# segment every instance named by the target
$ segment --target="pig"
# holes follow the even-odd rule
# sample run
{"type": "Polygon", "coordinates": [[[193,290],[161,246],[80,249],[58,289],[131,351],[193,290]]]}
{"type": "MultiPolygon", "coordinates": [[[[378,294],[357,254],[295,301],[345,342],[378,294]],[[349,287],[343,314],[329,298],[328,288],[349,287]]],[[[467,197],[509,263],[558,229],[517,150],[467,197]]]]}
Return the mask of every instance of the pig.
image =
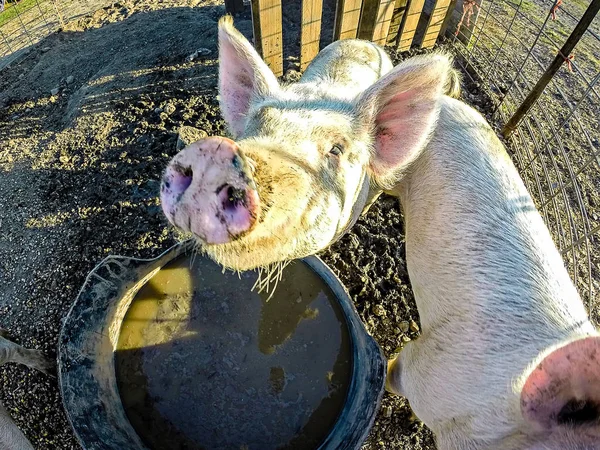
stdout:
{"type": "Polygon", "coordinates": [[[389,392],[406,396],[415,414],[434,432],[439,450],[511,449],[600,449],[600,335],[592,324],[548,230],[502,142],[478,112],[452,96],[455,76],[450,56],[435,53],[406,60],[350,99],[330,98],[326,91],[314,96],[316,86],[279,86],[270,72],[228,20],[220,22],[220,104],[236,141],[214,137],[189,147],[170,164],[163,181],[163,207],[171,222],[195,234],[209,254],[227,266],[243,269],[316,253],[342,235],[381,190],[397,197],[404,211],[407,266],[420,317],[422,334],[389,363],[386,385],[389,392]]]}
{"type": "MultiPolygon", "coordinates": [[[[53,374],[55,368],[54,364],[39,351],[35,350],[27,349],[11,341],[6,338],[7,334],[6,330],[0,329],[0,365],[9,362],[23,364],[33,369],[49,374],[53,374]]],[[[0,402],[0,449],[13,450],[34,450],[31,444],[13,421],[7,411],[0,402]]]]}
{"type": "MultiPolygon", "coordinates": [[[[390,193],[398,197],[404,211],[407,267],[422,326],[422,336],[410,343],[388,364],[387,390],[407,397],[414,412],[435,434],[439,450],[501,449],[512,450],[600,449],[600,336],[591,321],[545,224],[505,148],[483,117],[466,104],[439,94],[442,81],[435,73],[443,73],[431,59],[399,67],[366,92],[361,102],[368,105],[371,98],[379,98],[374,120],[386,123],[386,134],[376,134],[375,163],[382,158],[386,164],[380,169],[390,193]],[[426,117],[435,117],[427,144],[412,146],[404,137],[409,124],[420,124],[426,117]],[[403,73],[408,77],[399,89],[388,90],[403,73]],[[403,105],[412,95],[419,95],[419,103],[403,105]],[[410,65],[416,69],[409,75],[410,65]]],[[[421,125],[421,133],[430,133],[421,125]]]]}
{"type": "MultiPolygon", "coordinates": [[[[379,186],[371,183],[370,173],[365,170],[371,155],[366,131],[353,126],[354,101],[359,94],[393,68],[387,53],[374,43],[354,39],[334,42],[322,50],[310,64],[297,83],[281,85],[247,40],[235,29],[229,15],[219,21],[219,94],[222,114],[235,141],[224,137],[212,137],[193,143],[175,156],[165,171],[161,188],[161,202],[164,213],[171,223],[184,231],[193,233],[207,254],[226,267],[238,270],[247,270],[313,254],[327,247],[350,227],[382,190],[379,186]]],[[[459,84],[454,70],[447,80],[446,92],[456,95],[459,84]]]]}

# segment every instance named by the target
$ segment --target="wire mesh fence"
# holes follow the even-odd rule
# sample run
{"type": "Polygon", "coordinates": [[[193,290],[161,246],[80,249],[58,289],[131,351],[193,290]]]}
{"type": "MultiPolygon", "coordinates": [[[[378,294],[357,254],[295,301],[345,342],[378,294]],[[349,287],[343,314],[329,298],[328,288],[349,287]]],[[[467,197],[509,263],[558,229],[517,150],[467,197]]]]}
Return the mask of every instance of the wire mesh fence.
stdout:
{"type": "Polygon", "coordinates": [[[502,127],[509,122],[557,57],[563,65],[549,82],[536,103],[522,118],[514,131],[504,130],[513,159],[549,228],[571,274],[592,315],[597,318],[600,312],[597,297],[600,284],[600,103],[598,81],[600,77],[600,20],[596,17],[585,30],[573,53],[565,55],[561,51],[583,17],[594,18],[600,2],[594,0],[590,3],[579,0],[552,1],[544,0],[486,0],[476,8],[477,20],[471,27],[474,33],[466,39],[460,27],[454,30],[453,45],[459,55],[458,61],[470,76],[481,81],[494,105],[492,120],[502,127]]]}
{"type": "Polygon", "coordinates": [[[51,33],[64,26],[65,22],[84,15],[99,8],[109,2],[96,0],[7,0],[4,9],[0,13],[0,69],[6,66],[29,48],[51,33]]]}

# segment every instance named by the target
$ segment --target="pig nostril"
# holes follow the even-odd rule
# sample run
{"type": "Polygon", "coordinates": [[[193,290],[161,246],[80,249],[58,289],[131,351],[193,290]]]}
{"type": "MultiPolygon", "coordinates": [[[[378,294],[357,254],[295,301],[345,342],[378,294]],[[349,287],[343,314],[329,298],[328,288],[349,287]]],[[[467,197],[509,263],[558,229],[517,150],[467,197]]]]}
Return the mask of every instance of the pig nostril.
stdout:
{"type": "Polygon", "coordinates": [[[165,185],[168,189],[173,188],[171,189],[180,195],[184,193],[191,184],[193,179],[193,172],[190,166],[187,167],[179,165],[174,165],[174,173],[170,180],[165,180],[165,185]]]}
{"type": "Polygon", "coordinates": [[[237,209],[241,205],[246,205],[246,195],[245,190],[238,189],[230,185],[227,190],[227,194],[223,202],[223,206],[224,210],[229,211],[237,209]]]}

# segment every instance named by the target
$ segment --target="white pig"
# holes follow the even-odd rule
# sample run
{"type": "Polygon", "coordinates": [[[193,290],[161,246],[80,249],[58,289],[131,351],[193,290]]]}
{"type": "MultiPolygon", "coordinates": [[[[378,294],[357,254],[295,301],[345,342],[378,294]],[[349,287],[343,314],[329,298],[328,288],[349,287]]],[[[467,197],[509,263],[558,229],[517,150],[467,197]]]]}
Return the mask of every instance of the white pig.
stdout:
{"type": "MultiPolygon", "coordinates": [[[[0,366],[8,362],[23,364],[31,368],[47,373],[52,373],[55,365],[43,355],[40,351],[27,349],[5,338],[6,332],[0,328],[0,366]]],[[[33,447],[11,418],[5,408],[0,403],[0,449],[7,450],[33,450],[33,447]]]]}
{"type": "Polygon", "coordinates": [[[226,21],[220,23],[220,90],[222,111],[237,142],[215,137],[193,145],[174,158],[163,179],[163,209],[173,223],[196,234],[204,249],[218,261],[233,268],[244,269],[307,255],[326,248],[354,222],[365,204],[381,189],[399,197],[405,214],[407,265],[422,323],[422,337],[408,344],[388,368],[388,390],[406,395],[417,416],[434,431],[440,450],[503,449],[600,449],[600,337],[590,321],[547,228],[502,144],[481,115],[468,106],[444,94],[455,92],[455,76],[449,57],[437,54],[406,60],[352,100],[326,96],[335,86],[337,70],[328,84],[322,77],[323,93],[314,94],[318,86],[282,87],[244,38],[226,21]]]}
{"type": "MultiPolygon", "coordinates": [[[[168,219],[183,230],[194,233],[207,253],[226,267],[243,270],[313,254],[329,245],[355,222],[364,206],[377,196],[381,189],[373,184],[370,192],[370,175],[365,170],[371,153],[363,131],[356,130],[353,121],[353,102],[357,96],[392,68],[391,60],[380,47],[367,41],[347,40],[334,42],[321,51],[308,67],[299,82],[281,86],[251,45],[233,26],[230,17],[224,17],[219,23],[219,93],[222,113],[236,142],[220,137],[212,137],[192,144],[177,155],[166,170],[161,189],[162,207],[168,219]]],[[[456,77],[448,77],[447,92],[459,87],[456,77]]]]}

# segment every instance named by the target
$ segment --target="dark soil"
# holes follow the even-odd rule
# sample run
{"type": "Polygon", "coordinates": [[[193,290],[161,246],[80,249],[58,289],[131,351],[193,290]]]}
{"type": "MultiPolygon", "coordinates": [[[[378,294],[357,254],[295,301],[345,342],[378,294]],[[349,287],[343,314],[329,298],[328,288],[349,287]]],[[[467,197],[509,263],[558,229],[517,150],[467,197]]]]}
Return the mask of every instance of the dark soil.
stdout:
{"type": "MultiPolygon", "coordinates": [[[[62,32],[51,35],[29,51],[28,56],[0,73],[0,308],[1,325],[10,330],[18,342],[54,356],[61,323],[90,270],[110,253],[151,259],[175,243],[179,237],[163,216],[158,203],[159,176],[176,151],[177,131],[182,124],[200,128],[210,135],[225,133],[216,98],[217,64],[216,36],[218,19],[224,12],[222,5],[210,2],[149,0],[120,2],[69,24],[62,32]],[[210,50],[192,61],[185,59],[200,48],[210,50]]],[[[418,319],[405,266],[402,216],[396,200],[383,197],[347,236],[321,255],[345,283],[366,326],[389,357],[419,333],[418,319]]],[[[0,399],[37,449],[72,449],[79,448],[65,417],[56,381],[22,367],[8,365],[0,369],[0,399]]],[[[412,415],[405,399],[386,394],[377,421],[364,448],[369,449],[435,449],[431,433],[412,415]]],[[[296,68],[293,11],[286,10],[283,29],[289,26],[286,69],[296,68]]],[[[468,85],[465,99],[484,110],[490,106],[477,86],[468,85]]],[[[250,16],[246,13],[236,19],[236,25],[247,35],[251,34],[250,16]]],[[[331,21],[333,12],[326,8],[325,19],[331,21]]]]}

